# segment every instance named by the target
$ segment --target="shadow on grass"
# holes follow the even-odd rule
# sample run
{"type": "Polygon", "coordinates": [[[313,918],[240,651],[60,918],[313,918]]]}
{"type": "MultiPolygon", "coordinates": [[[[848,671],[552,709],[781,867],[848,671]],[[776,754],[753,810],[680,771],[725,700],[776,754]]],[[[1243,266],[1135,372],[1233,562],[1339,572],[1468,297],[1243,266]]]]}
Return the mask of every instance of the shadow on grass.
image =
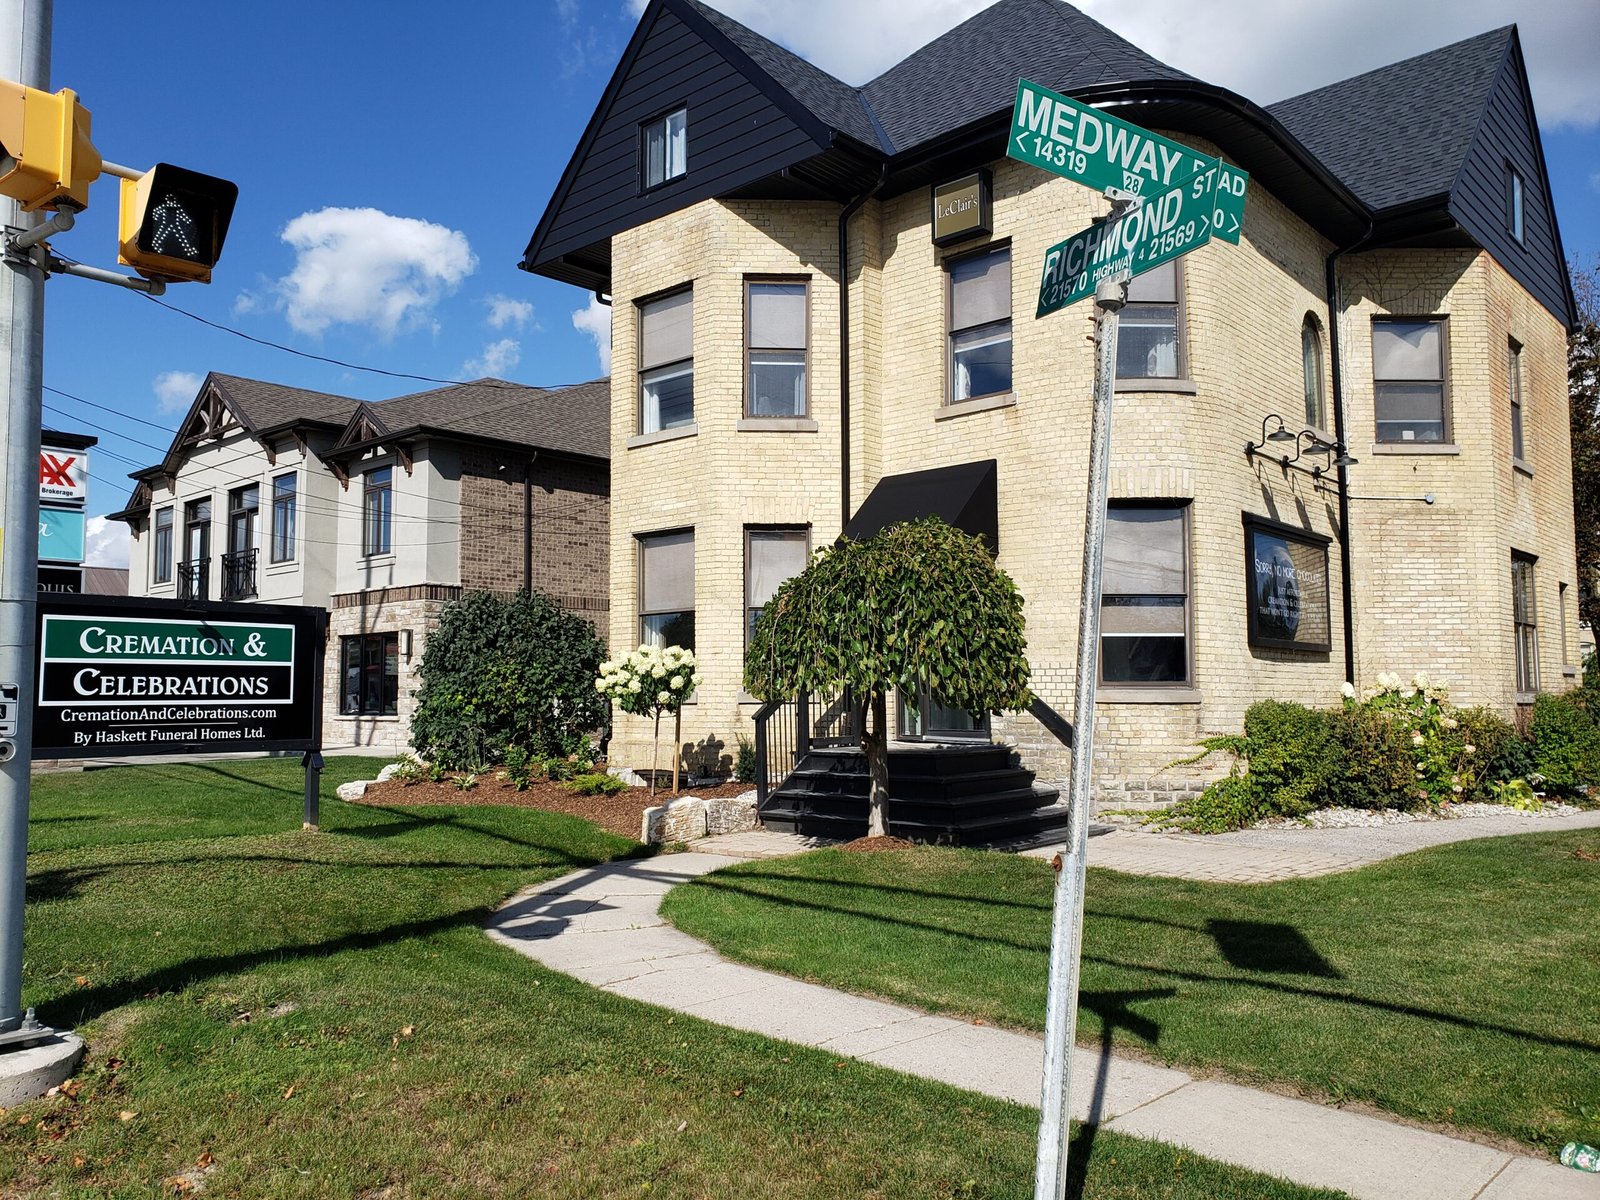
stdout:
{"type": "Polygon", "coordinates": [[[398,923],[381,929],[352,933],[323,942],[278,946],[238,953],[192,958],[121,982],[76,990],[38,1005],[40,1018],[48,1024],[67,1028],[131,1002],[181,990],[203,980],[243,971],[272,962],[322,959],[346,952],[372,949],[473,924],[482,924],[494,907],[481,904],[429,919],[398,923]]]}
{"type": "MultiPolygon", "coordinates": [[[[1466,1016],[1357,994],[1254,977],[1245,974],[1221,975],[1085,954],[1083,961],[1127,971],[1196,984],[1222,984],[1353,1006],[1391,1015],[1402,1016],[1500,1035],[1533,1044],[1600,1054],[1600,1044],[1544,1034],[1466,1016]]],[[[935,923],[780,895],[740,886],[729,879],[706,876],[694,881],[693,886],[718,889],[776,905],[859,918],[975,943],[1008,946],[1028,952],[1048,954],[1048,940],[1015,938],[953,929],[935,923]]],[[[789,883],[813,883],[830,881],[799,880],[787,876],[778,877],[789,883]]],[[[870,889],[870,884],[851,884],[870,889]]]]}
{"type": "Polygon", "coordinates": [[[1265,973],[1294,974],[1342,980],[1343,975],[1316,950],[1298,928],[1285,924],[1207,918],[1206,929],[1229,965],[1244,970],[1265,973]]]}

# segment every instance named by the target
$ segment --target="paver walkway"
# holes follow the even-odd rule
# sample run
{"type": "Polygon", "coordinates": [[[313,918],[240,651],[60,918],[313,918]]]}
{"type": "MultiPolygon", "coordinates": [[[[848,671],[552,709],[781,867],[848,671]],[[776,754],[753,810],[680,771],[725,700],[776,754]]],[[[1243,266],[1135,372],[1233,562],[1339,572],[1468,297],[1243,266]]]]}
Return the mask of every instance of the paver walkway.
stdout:
{"type": "MultiPolygon", "coordinates": [[[[489,936],[544,964],[605,990],[736,1028],[817,1048],[1025,1105],[1037,1105],[1041,1086],[1042,1042],[1038,1037],[973,1024],[847,994],[725,961],[710,947],[667,925],[658,910],[668,889],[738,859],[702,851],[605,865],[528,889],[507,902],[488,923],[489,936]]],[[[1219,1082],[1195,1080],[1183,1072],[1078,1048],[1074,1064],[1074,1115],[1126,1133],[1182,1145],[1204,1155],[1309,1185],[1339,1188],[1358,1200],[1600,1200],[1600,1177],[1395,1123],[1219,1082]]]]}
{"type": "MultiPolygon", "coordinates": [[[[1600,810],[1561,815],[1516,815],[1423,821],[1368,827],[1332,828],[1282,828],[1207,835],[1155,832],[1139,829],[1097,827],[1089,845],[1088,864],[1125,872],[1216,882],[1269,882],[1346,871],[1431,846],[1476,838],[1600,827],[1600,810]]],[[[1023,852],[1030,856],[1049,858],[1062,846],[1051,846],[1023,852]]]]}

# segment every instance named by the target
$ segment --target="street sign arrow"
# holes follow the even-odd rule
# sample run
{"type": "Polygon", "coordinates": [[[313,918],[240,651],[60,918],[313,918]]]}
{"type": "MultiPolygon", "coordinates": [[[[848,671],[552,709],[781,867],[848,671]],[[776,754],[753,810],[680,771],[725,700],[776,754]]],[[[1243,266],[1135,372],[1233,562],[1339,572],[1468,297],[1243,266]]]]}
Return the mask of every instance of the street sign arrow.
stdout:
{"type": "Polygon", "coordinates": [[[1011,157],[1098,190],[1116,188],[1142,196],[1157,188],[1166,189],[1197,171],[1214,166],[1219,169],[1213,218],[1217,238],[1237,244],[1241,230],[1248,176],[1243,170],[1024,79],[1019,81],[1007,154],[1011,157]]]}
{"type": "Polygon", "coordinates": [[[1220,173],[1214,164],[1192,174],[1171,187],[1149,193],[1123,215],[1098,223],[1046,251],[1036,316],[1042,317],[1094,293],[1099,281],[1125,271],[1135,276],[1202,246],[1215,234],[1212,218],[1220,173]]]}

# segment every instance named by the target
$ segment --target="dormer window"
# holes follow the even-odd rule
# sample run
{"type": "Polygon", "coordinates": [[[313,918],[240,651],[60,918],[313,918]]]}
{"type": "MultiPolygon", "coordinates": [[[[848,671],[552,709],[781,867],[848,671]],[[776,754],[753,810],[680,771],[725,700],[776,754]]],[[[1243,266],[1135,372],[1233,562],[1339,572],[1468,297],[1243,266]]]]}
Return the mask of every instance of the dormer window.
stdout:
{"type": "Polygon", "coordinates": [[[647,190],[683,175],[686,170],[687,108],[681,108],[644,124],[641,128],[643,171],[643,187],[647,190]]]}

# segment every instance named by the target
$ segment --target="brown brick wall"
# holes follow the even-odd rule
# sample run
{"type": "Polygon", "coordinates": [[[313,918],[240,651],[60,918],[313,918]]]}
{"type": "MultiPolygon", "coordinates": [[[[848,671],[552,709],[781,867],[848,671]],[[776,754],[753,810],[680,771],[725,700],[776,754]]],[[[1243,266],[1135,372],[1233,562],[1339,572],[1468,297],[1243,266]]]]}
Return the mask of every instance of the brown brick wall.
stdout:
{"type": "MultiPolygon", "coordinates": [[[[532,465],[532,584],[553,598],[564,608],[592,620],[601,639],[607,636],[608,589],[609,471],[604,464],[582,463],[550,456],[537,456],[532,465]]],[[[523,455],[467,449],[462,452],[460,485],[461,509],[460,569],[463,587],[506,593],[520,589],[524,582],[524,482],[529,460],[523,455]]]]}

